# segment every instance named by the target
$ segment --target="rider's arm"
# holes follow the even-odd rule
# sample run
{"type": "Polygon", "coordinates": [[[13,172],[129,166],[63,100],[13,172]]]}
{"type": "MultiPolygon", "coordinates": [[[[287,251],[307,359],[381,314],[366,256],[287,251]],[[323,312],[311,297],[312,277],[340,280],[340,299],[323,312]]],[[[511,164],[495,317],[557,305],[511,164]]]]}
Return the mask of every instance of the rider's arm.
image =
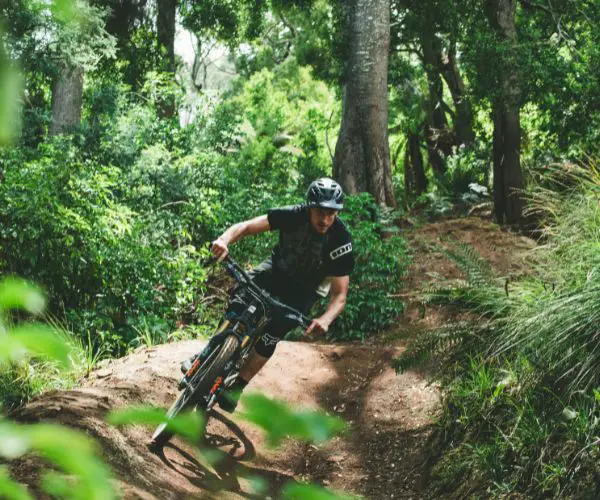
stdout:
{"type": "Polygon", "coordinates": [[[331,296],[325,313],[318,318],[315,318],[305,332],[308,334],[314,330],[318,333],[326,333],[330,325],[343,310],[345,306],[349,284],[349,276],[335,276],[330,277],[331,283],[331,296]]]}
{"type": "Polygon", "coordinates": [[[264,232],[269,231],[270,227],[267,215],[263,215],[252,219],[237,223],[228,228],[223,234],[212,243],[211,252],[221,260],[229,254],[228,245],[234,243],[244,237],[257,234],[264,232]]]}

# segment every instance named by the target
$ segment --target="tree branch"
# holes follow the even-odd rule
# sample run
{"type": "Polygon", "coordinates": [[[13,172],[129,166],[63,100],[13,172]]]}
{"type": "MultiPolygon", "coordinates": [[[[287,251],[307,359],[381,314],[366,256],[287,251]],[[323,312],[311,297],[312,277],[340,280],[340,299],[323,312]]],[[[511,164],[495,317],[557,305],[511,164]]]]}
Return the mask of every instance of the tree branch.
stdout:
{"type": "Polygon", "coordinates": [[[334,113],[334,112],[333,108],[330,114],[327,126],[325,130],[325,139],[330,158],[332,162],[334,158],[329,142],[329,138],[328,133],[333,115],[334,113]]]}

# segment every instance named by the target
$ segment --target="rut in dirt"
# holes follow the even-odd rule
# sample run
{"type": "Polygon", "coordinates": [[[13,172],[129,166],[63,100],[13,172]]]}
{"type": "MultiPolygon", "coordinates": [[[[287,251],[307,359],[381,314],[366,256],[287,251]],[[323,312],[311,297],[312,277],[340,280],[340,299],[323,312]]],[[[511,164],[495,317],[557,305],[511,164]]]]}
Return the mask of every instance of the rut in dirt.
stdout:
{"type": "MultiPolygon", "coordinates": [[[[200,342],[189,341],[139,350],[96,371],[82,387],[76,390],[50,393],[31,402],[11,416],[22,422],[55,422],[82,430],[99,441],[103,457],[112,467],[119,489],[125,498],[278,498],[284,485],[291,481],[308,481],[369,498],[414,498],[419,496],[424,460],[424,447],[438,399],[437,390],[428,386],[421,373],[411,372],[398,376],[391,367],[391,360],[399,354],[399,348],[350,344],[339,346],[293,342],[281,342],[275,355],[248,388],[285,401],[296,407],[320,408],[345,419],[349,424],[349,432],[319,447],[289,440],[276,450],[267,448],[261,431],[244,421],[238,414],[230,415],[216,410],[209,421],[205,447],[220,454],[219,461],[212,464],[202,458],[194,446],[176,437],[157,455],[148,448],[152,429],[136,426],[117,428],[105,424],[104,417],[111,410],[133,405],[150,404],[166,407],[176,398],[180,361],[199,350],[200,342]],[[257,478],[261,478],[267,489],[256,495],[254,488],[257,478]]],[[[40,460],[28,458],[10,465],[14,477],[29,485],[34,494],[41,495],[37,487],[42,468],[40,460]]]]}

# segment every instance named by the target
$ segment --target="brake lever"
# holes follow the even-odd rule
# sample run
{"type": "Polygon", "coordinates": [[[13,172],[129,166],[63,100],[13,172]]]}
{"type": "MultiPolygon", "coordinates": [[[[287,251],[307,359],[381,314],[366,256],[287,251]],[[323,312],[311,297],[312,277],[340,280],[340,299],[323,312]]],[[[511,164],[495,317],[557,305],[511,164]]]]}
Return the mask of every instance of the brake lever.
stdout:
{"type": "Polygon", "coordinates": [[[312,320],[309,318],[303,315],[302,315],[300,319],[301,321],[301,325],[305,330],[312,324],[312,320]]]}
{"type": "Polygon", "coordinates": [[[286,318],[293,321],[297,323],[299,327],[301,327],[305,329],[309,327],[312,322],[309,318],[303,315],[298,315],[290,312],[285,315],[285,319],[286,318]]]}

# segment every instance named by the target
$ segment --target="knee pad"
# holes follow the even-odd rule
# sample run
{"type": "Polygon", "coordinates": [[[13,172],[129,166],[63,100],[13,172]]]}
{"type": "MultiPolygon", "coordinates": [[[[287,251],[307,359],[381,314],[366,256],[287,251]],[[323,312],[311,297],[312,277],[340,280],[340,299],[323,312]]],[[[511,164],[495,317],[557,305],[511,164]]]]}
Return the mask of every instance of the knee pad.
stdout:
{"type": "Polygon", "coordinates": [[[278,338],[267,333],[264,333],[261,338],[257,343],[255,347],[256,352],[261,356],[268,358],[272,356],[275,350],[277,344],[281,339],[278,338]]]}

